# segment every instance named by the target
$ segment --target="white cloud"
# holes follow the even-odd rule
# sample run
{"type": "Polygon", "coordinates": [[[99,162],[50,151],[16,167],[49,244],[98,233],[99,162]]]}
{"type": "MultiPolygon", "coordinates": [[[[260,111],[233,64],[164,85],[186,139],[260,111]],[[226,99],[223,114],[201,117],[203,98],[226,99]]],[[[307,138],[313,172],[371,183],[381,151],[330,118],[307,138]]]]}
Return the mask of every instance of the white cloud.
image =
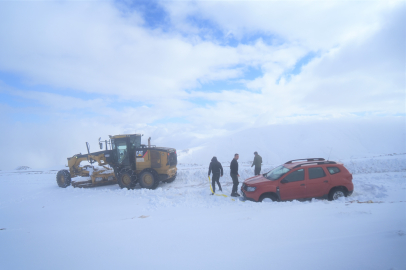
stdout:
{"type": "Polygon", "coordinates": [[[34,84],[45,84],[65,89],[72,88],[87,92],[121,95],[145,100],[166,96],[183,96],[182,89],[195,87],[198,81],[226,79],[236,77],[240,73],[229,68],[243,62],[235,48],[217,46],[209,42],[200,42],[194,44],[175,34],[168,34],[158,31],[150,31],[119,13],[109,2],[91,3],[87,2],[73,3],[17,3],[7,2],[1,4],[0,16],[2,20],[0,31],[2,43],[0,70],[11,72],[21,73],[34,84]]]}
{"type": "Polygon", "coordinates": [[[297,42],[311,48],[320,48],[327,49],[346,42],[368,36],[382,25],[382,14],[402,5],[401,1],[393,2],[371,1],[251,1],[169,1],[164,3],[167,9],[172,15],[173,22],[181,29],[183,24],[190,25],[189,18],[197,17],[204,20],[209,20],[226,34],[241,38],[245,35],[257,34],[258,32],[275,36],[289,43],[297,42]]]}
{"type": "MultiPolygon", "coordinates": [[[[0,72],[15,74],[22,79],[23,85],[51,88],[54,93],[21,90],[18,86],[8,91],[16,96],[42,104],[43,108],[34,107],[16,108],[2,104],[1,111],[18,114],[51,114],[53,119],[40,127],[58,136],[65,125],[84,130],[78,134],[91,140],[100,135],[138,131],[151,135],[159,142],[165,142],[165,136],[178,145],[190,146],[204,138],[232,132],[253,126],[338,117],[350,117],[355,114],[379,115],[405,113],[405,2],[354,2],[350,1],[284,2],[217,1],[213,2],[160,2],[170,13],[171,25],[165,30],[147,28],[143,17],[135,10],[119,11],[112,2],[0,2],[0,72]],[[233,90],[202,91],[201,84],[215,85],[218,80],[243,82],[233,90]],[[301,68],[300,74],[288,74],[308,52],[317,52],[317,56],[301,68]],[[251,80],[243,76],[250,67],[260,70],[263,74],[251,80]],[[234,46],[223,45],[233,38],[238,38],[234,46]],[[197,21],[206,20],[207,25],[189,22],[191,17],[197,21]],[[180,123],[165,123],[165,119],[181,119],[180,123]],[[91,99],[81,97],[80,93],[93,93],[91,99]],[[225,37],[218,34],[219,29],[225,37]]],[[[7,125],[11,127],[7,140],[24,129],[9,118],[7,125]]],[[[46,136],[38,130],[36,136],[46,136]]],[[[61,139],[70,139],[64,135],[61,139]]]]}

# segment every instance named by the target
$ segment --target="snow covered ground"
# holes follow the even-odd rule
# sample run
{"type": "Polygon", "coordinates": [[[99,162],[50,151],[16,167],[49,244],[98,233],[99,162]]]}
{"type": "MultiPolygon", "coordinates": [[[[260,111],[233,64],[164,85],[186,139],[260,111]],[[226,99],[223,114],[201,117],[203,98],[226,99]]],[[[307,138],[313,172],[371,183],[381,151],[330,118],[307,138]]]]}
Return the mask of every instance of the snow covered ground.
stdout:
{"type": "MultiPolygon", "coordinates": [[[[85,189],[68,187],[64,189],[58,187],[55,180],[57,170],[26,170],[0,171],[0,269],[241,269],[406,269],[406,154],[397,154],[355,159],[341,160],[353,174],[355,190],[352,196],[331,202],[323,200],[257,203],[210,195],[206,166],[179,164],[178,178],[171,184],[160,184],[157,190],[122,190],[117,185],[85,189]]],[[[230,169],[225,166],[225,175],[220,180],[227,195],[231,192],[231,179],[228,175],[230,169]]],[[[253,175],[253,170],[248,163],[240,163],[241,181],[253,175]]],[[[268,164],[263,166],[264,172],[279,164],[268,164]]]]}

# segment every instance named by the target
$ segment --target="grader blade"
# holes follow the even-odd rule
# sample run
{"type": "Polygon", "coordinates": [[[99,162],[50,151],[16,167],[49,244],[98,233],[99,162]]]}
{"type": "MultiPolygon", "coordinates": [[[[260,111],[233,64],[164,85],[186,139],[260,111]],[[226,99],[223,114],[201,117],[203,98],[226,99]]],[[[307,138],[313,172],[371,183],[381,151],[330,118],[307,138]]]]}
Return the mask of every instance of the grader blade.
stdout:
{"type": "Polygon", "coordinates": [[[95,181],[93,184],[92,180],[84,181],[77,181],[79,182],[72,181],[72,186],[76,188],[76,187],[83,188],[88,188],[100,186],[111,185],[117,184],[117,180],[113,179],[115,180],[109,180],[95,181]]]}

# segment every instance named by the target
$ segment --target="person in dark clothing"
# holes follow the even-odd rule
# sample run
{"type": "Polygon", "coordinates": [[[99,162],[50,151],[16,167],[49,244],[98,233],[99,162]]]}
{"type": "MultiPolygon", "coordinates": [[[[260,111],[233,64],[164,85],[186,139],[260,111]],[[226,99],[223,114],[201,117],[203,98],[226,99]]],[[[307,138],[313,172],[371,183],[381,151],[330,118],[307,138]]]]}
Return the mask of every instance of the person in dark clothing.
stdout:
{"type": "Polygon", "coordinates": [[[255,151],[254,154],[255,155],[254,160],[251,167],[253,167],[255,164],[255,175],[259,175],[261,170],[262,158],[258,153],[258,152],[255,151]]]}
{"type": "Polygon", "coordinates": [[[215,192],[215,183],[217,182],[220,191],[222,191],[221,184],[220,186],[219,178],[223,176],[223,168],[221,164],[217,159],[215,156],[211,159],[211,162],[209,166],[208,177],[212,172],[212,185],[213,195],[215,192]]]}
{"type": "Polygon", "coordinates": [[[237,191],[239,182],[238,181],[239,174],[238,173],[238,164],[237,160],[239,159],[239,155],[237,154],[236,153],[233,159],[230,164],[230,175],[233,181],[232,193],[231,194],[232,197],[237,197],[241,195],[237,193],[237,191]]]}

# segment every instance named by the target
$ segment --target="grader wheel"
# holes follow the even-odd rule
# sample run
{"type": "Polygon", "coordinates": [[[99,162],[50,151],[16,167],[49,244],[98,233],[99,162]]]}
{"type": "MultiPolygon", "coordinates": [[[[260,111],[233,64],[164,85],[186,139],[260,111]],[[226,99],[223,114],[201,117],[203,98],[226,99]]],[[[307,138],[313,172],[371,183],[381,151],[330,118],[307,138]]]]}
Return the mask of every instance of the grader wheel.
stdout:
{"type": "Polygon", "coordinates": [[[156,172],[152,170],[147,170],[149,171],[143,171],[140,176],[139,182],[142,188],[152,189],[156,189],[158,187],[159,183],[159,176],[156,172]]]}
{"type": "Polygon", "coordinates": [[[134,189],[134,188],[136,184],[136,176],[135,176],[128,171],[123,171],[125,172],[121,172],[118,176],[118,183],[120,187],[121,188],[134,189]]]}
{"type": "Polygon", "coordinates": [[[56,180],[59,187],[65,188],[71,184],[71,176],[69,172],[70,171],[64,170],[59,170],[56,176],[56,180]]]}

